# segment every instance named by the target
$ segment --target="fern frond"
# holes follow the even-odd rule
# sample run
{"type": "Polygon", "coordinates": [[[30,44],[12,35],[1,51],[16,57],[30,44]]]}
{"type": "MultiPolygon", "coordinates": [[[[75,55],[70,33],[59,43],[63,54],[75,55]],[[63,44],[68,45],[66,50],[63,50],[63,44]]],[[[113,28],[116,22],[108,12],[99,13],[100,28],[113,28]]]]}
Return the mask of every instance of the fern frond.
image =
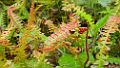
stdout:
{"type": "Polygon", "coordinates": [[[105,42],[105,44],[110,44],[110,33],[113,33],[118,30],[118,23],[120,23],[120,17],[112,16],[111,16],[103,28],[104,29],[101,33],[103,37],[102,36],[101,41],[105,42]]]}
{"type": "Polygon", "coordinates": [[[78,6],[74,5],[76,4],[72,4],[68,1],[67,0],[63,1],[63,6],[62,10],[72,12],[73,10],[78,17],[79,15],[81,19],[82,18],[86,20],[86,22],[88,22],[90,26],[90,27],[94,27],[94,23],[92,18],[91,15],[87,14],[82,7],[78,6]]]}
{"type": "Polygon", "coordinates": [[[11,37],[11,35],[13,35],[15,28],[17,28],[21,29],[22,27],[22,23],[21,25],[22,20],[19,18],[21,17],[19,17],[15,14],[12,12],[17,9],[14,7],[10,7],[7,11],[8,14],[10,18],[10,22],[7,27],[2,33],[0,38],[3,39],[10,39],[7,37],[11,37]]]}
{"type": "Polygon", "coordinates": [[[54,22],[50,20],[46,20],[45,23],[45,25],[47,25],[49,29],[50,32],[54,32],[58,29],[57,28],[53,23],[54,22]]]}
{"type": "Polygon", "coordinates": [[[95,26],[91,15],[87,14],[83,9],[77,9],[76,14],[87,21],[85,22],[89,22],[88,23],[90,27],[94,27],[95,26]]]}
{"type": "Polygon", "coordinates": [[[77,46],[78,47],[72,47],[70,42],[63,42],[64,47],[68,50],[69,50],[70,53],[74,55],[79,54],[80,53],[82,49],[81,48],[77,46]]]}
{"type": "Polygon", "coordinates": [[[116,64],[120,65],[120,57],[113,57],[111,56],[107,59],[110,64],[116,64]]]}
{"type": "Polygon", "coordinates": [[[25,51],[25,49],[26,49],[28,45],[32,45],[34,47],[38,46],[40,42],[42,42],[46,40],[46,36],[44,34],[40,33],[40,29],[36,26],[32,27],[34,28],[28,29],[26,28],[22,35],[19,39],[18,43],[20,43],[16,46],[20,46],[13,52],[18,56],[15,58],[15,61],[21,61],[19,60],[24,59],[28,56],[27,55],[25,51]],[[35,42],[35,44],[32,43],[35,42]],[[19,52],[19,53],[18,54],[18,52],[19,52]],[[23,55],[24,55],[24,56],[23,57],[23,55]]]}
{"type": "Polygon", "coordinates": [[[113,33],[118,30],[118,25],[116,24],[120,23],[120,17],[113,16],[109,17],[109,18],[107,22],[104,26],[103,29],[105,30],[100,33],[101,35],[102,33],[102,37],[99,37],[101,38],[97,41],[99,41],[98,46],[99,44],[100,51],[97,53],[96,58],[97,58],[99,62],[97,63],[99,63],[98,68],[100,68],[105,64],[102,62],[107,61],[108,57],[108,54],[107,54],[110,49],[111,48],[107,46],[107,44],[111,44],[110,39],[110,33],[113,33]]]}
{"type": "Polygon", "coordinates": [[[43,50],[43,51],[47,53],[56,49],[60,46],[55,44],[55,43],[60,42],[60,41],[65,39],[66,38],[71,34],[70,31],[71,30],[76,29],[74,28],[78,27],[78,21],[79,23],[78,18],[73,17],[75,16],[71,17],[71,16],[70,14],[70,19],[73,19],[71,20],[70,21],[70,22],[66,24],[64,23],[61,24],[59,29],[48,37],[48,39],[43,43],[46,45],[48,45],[44,47],[43,50]]]}
{"type": "Polygon", "coordinates": [[[45,41],[45,44],[50,45],[57,42],[62,40],[66,38],[67,38],[68,35],[70,35],[70,30],[71,30],[77,27],[78,25],[78,23],[76,22],[71,22],[67,24],[63,24],[59,27],[61,28],[53,34],[52,34],[49,36],[47,41],[45,41]]]}
{"type": "Polygon", "coordinates": [[[0,26],[2,29],[3,31],[6,27],[7,23],[7,16],[5,12],[0,12],[0,26]]]}
{"type": "Polygon", "coordinates": [[[6,28],[2,33],[0,37],[2,39],[7,39],[7,37],[12,37],[9,35],[12,35],[14,31],[14,27],[12,28],[13,27],[9,28],[6,28]]]}
{"type": "Polygon", "coordinates": [[[16,9],[18,9],[23,6],[26,0],[19,0],[14,4],[9,7],[11,8],[12,7],[16,7],[16,9]]]}
{"type": "MultiPolygon", "coordinates": [[[[5,29],[7,25],[7,21],[8,21],[6,12],[5,12],[7,7],[1,0],[0,3],[0,27],[1,31],[5,29]]],[[[0,32],[0,34],[1,34],[1,33],[0,32]]]]}
{"type": "Polygon", "coordinates": [[[27,26],[30,28],[31,27],[34,25],[36,20],[35,19],[35,9],[34,0],[32,0],[31,7],[30,8],[30,12],[28,22],[27,26]]]}
{"type": "Polygon", "coordinates": [[[4,39],[0,39],[0,45],[5,46],[11,45],[11,42],[10,44],[9,40],[4,39]]]}
{"type": "Polygon", "coordinates": [[[14,13],[13,13],[16,9],[16,7],[10,7],[7,11],[8,14],[10,18],[10,23],[11,25],[7,27],[14,27],[12,26],[19,28],[23,27],[22,26],[21,21],[22,23],[22,19],[14,13]]]}
{"type": "Polygon", "coordinates": [[[18,8],[22,8],[22,7],[26,2],[26,0],[18,0],[16,3],[8,7],[7,12],[7,13],[10,18],[10,22],[15,25],[11,25],[19,28],[21,28],[22,24],[21,25],[22,19],[23,18],[21,18],[14,13],[14,11],[20,9],[18,8]]]}
{"type": "Polygon", "coordinates": [[[120,15],[119,11],[120,13],[120,0],[115,0],[115,6],[116,4],[115,9],[115,11],[116,15],[120,15]]]}
{"type": "Polygon", "coordinates": [[[12,28],[6,28],[2,33],[0,36],[0,45],[7,46],[7,45],[11,45],[9,38],[10,40],[14,32],[14,27],[10,27],[12,28]]]}

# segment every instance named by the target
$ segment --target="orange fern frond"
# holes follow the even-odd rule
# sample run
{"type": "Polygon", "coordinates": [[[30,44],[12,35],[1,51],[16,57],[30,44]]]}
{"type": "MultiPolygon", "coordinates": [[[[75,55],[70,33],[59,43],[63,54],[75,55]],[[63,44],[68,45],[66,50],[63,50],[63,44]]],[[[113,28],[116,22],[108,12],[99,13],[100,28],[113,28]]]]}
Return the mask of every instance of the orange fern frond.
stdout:
{"type": "Polygon", "coordinates": [[[35,21],[35,11],[34,0],[32,0],[32,4],[31,5],[29,17],[28,21],[28,25],[26,26],[30,27],[34,25],[35,21]]]}
{"type": "Polygon", "coordinates": [[[110,44],[110,33],[113,33],[118,30],[118,25],[120,22],[120,17],[115,16],[111,16],[109,20],[107,22],[103,28],[104,29],[101,33],[103,37],[101,38],[99,38],[107,44],[110,44]]]}
{"type": "Polygon", "coordinates": [[[14,14],[14,12],[16,9],[16,7],[14,6],[10,6],[7,11],[7,13],[10,18],[10,22],[5,30],[1,33],[0,38],[0,40],[1,44],[6,45],[7,45],[8,42],[9,44],[9,40],[6,38],[10,36],[8,35],[12,35],[10,34],[13,33],[14,29],[17,28],[21,27],[21,23],[20,25],[21,21],[19,18],[19,17],[16,16],[16,14],[14,14]],[[4,44],[5,43],[7,44],[4,44]]]}
{"type": "Polygon", "coordinates": [[[14,18],[12,18],[16,15],[12,12],[17,9],[13,6],[10,6],[7,11],[7,13],[10,18],[10,25],[8,27],[12,26],[14,23],[14,18]]]}
{"type": "Polygon", "coordinates": [[[46,20],[44,24],[48,26],[50,32],[54,32],[58,29],[57,28],[53,23],[54,22],[50,20],[46,20]]]}
{"type": "Polygon", "coordinates": [[[78,23],[76,22],[71,22],[67,24],[63,24],[59,27],[61,28],[53,34],[52,34],[49,36],[47,41],[45,41],[45,44],[50,45],[54,43],[64,39],[67,38],[68,35],[70,35],[70,30],[71,30],[77,27],[78,25],[78,23]]]}
{"type": "Polygon", "coordinates": [[[12,29],[14,28],[9,28],[8,30],[8,27],[5,31],[4,30],[0,36],[0,39],[6,39],[6,37],[8,37],[11,32],[12,31],[14,31],[12,29]]]}
{"type": "Polygon", "coordinates": [[[10,40],[0,39],[0,45],[5,46],[11,45],[9,41],[10,40]]]}
{"type": "MultiPolygon", "coordinates": [[[[64,23],[61,24],[59,30],[55,32],[48,37],[48,41],[47,39],[44,43],[46,45],[50,45],[45,47],[44,46],[43,51],[48,52],[48,51],[52,51],[59,47],[60,46],[53,45],[57,42],[61,42],[60,41],[65,39],[66,38],[71,34],[70,31],[71,30],[72,30],[77,27],[78,27],[78,19],[74,20],[76,19],[72,20],[70,20],[72,21],[66,24],[64,23]]],[[[73,19],[71,16],[70,19],[73,19]]]]}
{"type": "Polygon", "coordinates": [[[12,6],[9,7],[7,11],[7,13],[10,18],[10,22],[8,26],[8,28],[13,27],[17,28],[15,27],[20,28],[23,26],[21,26],[22,24],[21,25],[22,19],[13,12],[18,9],[16,7],[12,5],[12,6]]]}
{"type": "Polygon", "coordinates": [[[57,49],[57,47],[58,49],[60,45],[55,44],[51,44],[51,46],[44,47],[42,51],[46,53],[48,53],[57,49]]]}

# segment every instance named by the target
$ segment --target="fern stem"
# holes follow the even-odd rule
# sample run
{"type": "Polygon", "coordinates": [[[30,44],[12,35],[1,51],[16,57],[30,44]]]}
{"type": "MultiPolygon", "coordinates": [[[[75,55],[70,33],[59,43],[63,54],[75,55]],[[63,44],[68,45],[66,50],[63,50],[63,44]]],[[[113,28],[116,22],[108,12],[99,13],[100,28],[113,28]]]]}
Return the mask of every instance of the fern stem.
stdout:
{"type": "Polygon", "coordinates": [[[86,65],[88,63],[89,59],[89,55],[88,50],[89,52],[88,41],[88,30],[87,28],[86,39],[86,52],[87,58],[84,64],[86,65]]]}

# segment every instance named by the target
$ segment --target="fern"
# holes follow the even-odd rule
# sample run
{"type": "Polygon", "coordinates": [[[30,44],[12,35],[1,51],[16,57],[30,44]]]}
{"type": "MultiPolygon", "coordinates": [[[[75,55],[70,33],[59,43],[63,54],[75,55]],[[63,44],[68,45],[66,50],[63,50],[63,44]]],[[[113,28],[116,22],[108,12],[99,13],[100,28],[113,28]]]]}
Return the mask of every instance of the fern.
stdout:
{"type": "Polygon", "coordinates": [[[20,61],[18,60],[24,59],[28,56],[27,55],[25,51],[25,49],[26,49],[28,45],[32,45],[33,49],[34,47],[38,47],[39,43],[45,41],[46,40],[46,36],[43,34],[39,32],[41,31],[37,28],[33,27],[32,29],[25,29],[25,31],[23,32],[21,37],[20,37],[18,42],[20,43],[16,46],[20,46],[18,48],[17,47],[15,51],[13,51],[17,56],[15,59],[15,61],[20,61]],[[37,41],[36,42],[36,40],[37,40],[37,41]],[[34,43],[31,43],[32,42],[34,43]],[[23,57],[23,55],[24,55],[24,56],[23,57]]]}
{"type": "Polygon", "coordinates": [[[20,9],[18,8],[22,7],[26,0],[19,0],[14,4],[12,5],[8,8],[15,7],[17,8],[15,9],[20,9]]]}
{"type": "Polygon", "coordinates": [[[77,27],[77,23],[76,22],[72,22],[61,26],[61,28],[53,34],[52,33],[44,43],[46,45],[52,45],[50,46],[46,46],[44,49],[45,52],[48,52],[53,50],[57,48],[59,46],[53,45],[53,44],[57,42],[61,42],[60,41],[65,39],[66,38],[70,35],[70,32],[69,31],[77,27]]]}
{"type": "Polygon", "coordinates": [[[97,60],[96,60],[95,64],[98,64],[98,68],[103,68],[104,65],[106,65],[107,59],[108,57],[107,52],[109,49],[109,47],[105,45],[99,44],[100,48],[99,54],[98,52],[96,55],[97,60]]]}
{"type": "Polygon", "coordinates": [[[67,24],[63,24],[59,27],[61,28],[53,34],[52,34],[49,36],[47,41],[45,41],[45,44],[50,45],[61,40],[66,38],[69,34],[70,36],[70,32],[69,31],[77,27],[77,22],[71,22],[67,24]]]}
{"type": "Polygon", "coordinates": [[[82,18],[86,20],[86,23],[87,21],[92,28],[94,25],[93,19],[92,19],[91,15],[87,14],[82,7],[78,6],[74,5],[76,4],[72,4],[68,1],[67,0],[63,1],[63,6],[62,10],[72,12],[72,11],[75,12],[75,13],[78,17],[79,15],[81,19],[82,18]]]}
{"type": "Polygon", "coordinates": [[[6,11],[7,7],[4,3],[0,1],[0,8],[1,6],[0,11],[0,26],[1,30],[5,30],[5,29],[7,25],[8,20],[7,15],[5,11],[6,11]]]}
{"type": "MultiPolygon", "coordinates": [[[[21,25],[22,20],[19,18],[21,17],[19,17],[14,13],[13,13],[16,9],[16,7],[12,5],[12,6],[9,7],[7,11],[8,15],[10,18],[10,22],[5,30],[5,31],[2,32],[1,37],[3,39],[7,39],[5,38],[9,39],[11,39],[6,37],[11,37],[13,34],[15,30],[15,28],[17,28],[21,29],[22,27],[22,23],[21,25]]],[[[4,20],[4,19],[3,18],[3,20],[4,20]]]]}
{"type": "Polygon", "coordinates": [[[49,29],[50,32],[54,32],[58,29],[57,28],[53,23],[54,22],[50,20],[46,20],[45,23],[45,25],[47,25],[49,29]]]}
{"type": "Polygon", "coordinates": [[[117,14],[119,16],[120,15],[119,10],[120,12],[120,0],[116,0],[115,3],[116,1],[115,6],[116,4],[115,9],[116,16],[117,14]]]}
{"type": "Polygon", "coordinates": [[[8,30],[8,27],[5,31],[4,30],[0,36],[0,41],[1,45],[10,45],[10,40],[9,39],[13,36],[14,30],[13,28],[9,28],[8,30]]]}
{"type": "Polygon", "coordinates": [[[98,21],[95,25],[95,27],[92,27],[91,31],[93,32],[91,32],[94,37],[96,38],[96,37],[98,33],[99,30],[100,32],[100,30],[106,23],[110,16],[110,14],[106,15],[102,18],[99,20],[98,21]]]}
{"type": "Polygon", "coordinates": [[[106,24],[103,26],[104,30],[104,31],[101,32],[102,36],[98,41],[99,41],[98,45],[99,45],[100,50],[97,54],[96,56],[97,58],[97,63],[99,63],[98,66],[98,68],[102,68],[105,64],[106,66],[105,61],[106,63],[108,58],[107,54],[110,49],[107,45],[108,44],[110,44],[111,43],[110,38],[110,33],[113,33],[118,30],[118,24],[120,20],[119,21],[119,17],[112,16],[110,17],[109,18],[106,24]]]}
{"type": "Polygon", "coordinates": [[[27,27],[29,28],[33,28],[31,27],[34,26],[36,20],[35,19],[35,9],[34,0],[31,2],[31,4],[29,16],[27,27]]]}
{"type": "Polygon", "coordinates": [[[34,24],[35,20],[35,18],[34,11],[35,13],[34,8],[34,3],[33,1],[31,7],[30,11],[30,15],[29,13],[30,17],[28,20],[28,23],[26,27],[25,28],[24,32],[23,32],[21,37],[19,39],[19,44],[16,46],[20,46],[18,48],[17,47],[15,51],[13,51],[17,56],[16,58],[15,56],[15,61],[19,61],[24,59],[27,58],[27,54],[26,54],[25,50],[27,46],[28,45],[32,45],[33,47],[33,48],[39,45],[39,43],[45,41],[46,40],[46,36],[41,33],[40,34],[40,29],[34,24]],[[36,43],[36,45],[31,43],[32,42],[36,43]],[[39,41],[36,41],[37,40],[39,41]],[[34,42],[35,41],[37,42],[34,42]]]}
{"type": "Polygon", "coordinates": [[[66,24],[64,23],[61,24],[59,29],[55,32],[49,36],[47,41],[45,41],[45,44],[50,45],[54,43],[58,42],[64,39],[69,35],[70,35],[70,30],[74,29],[74,28],[78,27],[78,18],[75,18],[75,16],[69,16],[70,20],[70,22],[66,24]]]}
{"type": "Polygon", "coordinates": [[[120,23],[120,17],[111,16],[103,28],[103,31],[101,33],[103,37],[102,36],[101,41],[104,41],[106,45],[107,44],[110,44],[110,33],[113,33],[118,30],[118,23],[120,23]]]}
{"type": "Polygon", "coordinates": [[[66,24],[62,23],[62,25],[60,25],[60,27],[57,31],[50,35],[46,41],[44,43],[46,47],[43,49],[45,52],[53,51],[54,49],[58,48],[59,45],[56,46],[56,44],[54,44],[63,40],[69,36],[71,34],[70,31],[71,30],[77,27],[78,27],[78,20],[76,18],[72,17],[69,19],[72,19],[71,22],[70,22],[66,24]]]}
{"type": "Polygon", "coordinates": [[[83,9],[80,10],[79,8],[76,12],[77,15],[86,20],[86,22],[88,22],[90,26],[90,27],[94,27],[94,23],[92,18],[91,15],[87,14],[83,9]]]}
{"type": "Polygon", "coordinates": [[[19,17],[14,13],[13,13],[16,9],[16,7],[9,7],[9,10],[8,8],[7,12],[10,18],[10,23],[11,25],[7,27],[11,27],[12,26],[13,27],[22,28],[22,23],[21,25],[22,19],[19,17]]]}
{"type": "MultiPolygon", "coordinates": [[[[21,23],[22,19],[21,21],[20,17],[17,16],[12,12],[16,10],[15,7],[9,7],[9,10],[8,8],[7,12],[10,17],[10,22],[7,27],[2,33],[0,37],[1,40],[3,40],[9,41],[13,35],[16,28],[17,28],[21,29],[22,27],[21,23]],[[6,40],[6,39],[7,39],[8,40],[6,40]]],[[[3,20],[4,20],[4,19],[3,18],[3,20]]]]}
{"type": "Polygon", "coordinates": [[[120,57],[120,41],[119,43],[120,39],[120,31],[116,31],[115,33],[110,34],[111,39],[110,37],[111,44],[110,47],[111,48],[109,52],[109,55],[112,56],[116,57],[120,57]]]}
{"type": "Polygon", "coordinates": [[[2,30],[5,30],[7,23],[7,16],[5,12],[0,12],[0,28],[1,26],[2,30]]]}
{"type": "Polygon", "coordinates": [[[116,57],[108,56],[110,57],[106,60],[111,64],[116,64],[120,65],[120,57],[116,57]]]}

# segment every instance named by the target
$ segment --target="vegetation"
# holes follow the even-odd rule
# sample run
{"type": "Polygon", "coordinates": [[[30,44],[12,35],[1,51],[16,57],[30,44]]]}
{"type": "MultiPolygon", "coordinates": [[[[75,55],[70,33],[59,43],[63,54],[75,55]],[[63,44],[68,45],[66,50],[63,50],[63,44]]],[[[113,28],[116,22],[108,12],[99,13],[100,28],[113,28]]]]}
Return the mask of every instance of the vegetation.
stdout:
{"type": "Polygon", "coordinates": [[[108,68],[112,67],[115,68],[119,68],[120,66],[120,12],[120,0],[3,0],[1,1],[0,2],[0,67],[3,68],[108,68]]]}

